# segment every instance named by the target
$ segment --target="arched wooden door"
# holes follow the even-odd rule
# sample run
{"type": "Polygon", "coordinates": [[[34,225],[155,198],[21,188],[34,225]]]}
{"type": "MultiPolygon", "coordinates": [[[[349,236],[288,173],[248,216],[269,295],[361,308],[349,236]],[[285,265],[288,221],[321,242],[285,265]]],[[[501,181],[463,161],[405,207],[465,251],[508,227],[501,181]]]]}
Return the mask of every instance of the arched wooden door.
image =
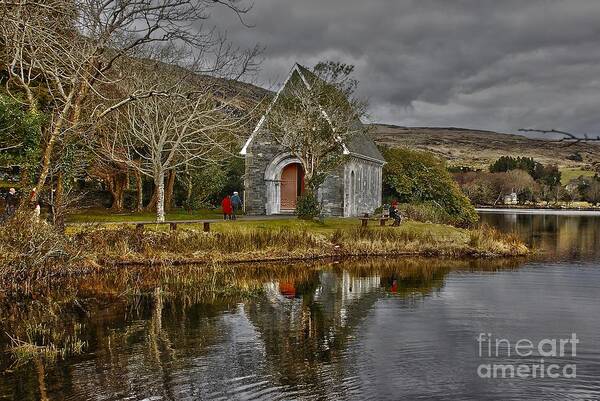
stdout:
{"type": "Polygon", "coordinates": [[[294,211],[297,203],[297,199],[302,193],[304,189],[303,169],[299,163],[292,163],[283,168],[281,176],[281,199],[280,208],[282,212],[294,211]]]}

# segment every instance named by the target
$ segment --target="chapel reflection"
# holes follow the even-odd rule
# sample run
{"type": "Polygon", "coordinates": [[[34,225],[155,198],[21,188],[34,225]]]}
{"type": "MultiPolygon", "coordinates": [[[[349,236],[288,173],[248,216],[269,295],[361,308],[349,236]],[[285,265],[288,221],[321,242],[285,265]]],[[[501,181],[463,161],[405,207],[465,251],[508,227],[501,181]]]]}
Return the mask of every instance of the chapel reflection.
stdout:
{"type": "MultiPolygon", "coordinates": [[[[366,318],[380,299],[391,297],[412,307],[419,307],[419,299],[435,295],[443,287],[445,278],[451,271],[508,268],[516,267],[517,261],[474,262],[418,259],[402,261],[376,261],[356,263],[246,267],[235,269],[180,269],[178,275],[155,272],[135,272],[89,277],[83,282],[63,287],[63,292],[55,292],[51,304],[30,303],[29,308],[3,309],[12,312],[4,324],[10,334],[25,338],[29,326],[44,327],[58,345],[65,343],[65,338],[76,338],[86,344],[83,354],[67,356],[65,361],[52,362],[36,359],[16,367],[10,375],[9,387],[0,388],[0,395],[11,392],[14,399],[61,398],[64,394],[84,398],[101,387],[107,399],[120,399],[130,394],[151,392],[166,399],[176,399],[178,393],[195,394],[199,397],[211,393],[210,383],[217,383],[225,377],[236,377],[230,366],[237,366],[243,371],[263,370],[272,383],[293,388],[323,383],[332,378],[341,379],[353,363],[346,353],[366,318]],[[253,345],[248,349],[239,341],[243,329],[253,345]]],[[[333,396],[327,386],[319,386],[320,396],[333,396]]],[[[12,361],[7,358],[0,363],[2,370],[8,370],[12,361]]],[[[3,350],[10,344],[4,336],[0,340],[3,350]]]]}

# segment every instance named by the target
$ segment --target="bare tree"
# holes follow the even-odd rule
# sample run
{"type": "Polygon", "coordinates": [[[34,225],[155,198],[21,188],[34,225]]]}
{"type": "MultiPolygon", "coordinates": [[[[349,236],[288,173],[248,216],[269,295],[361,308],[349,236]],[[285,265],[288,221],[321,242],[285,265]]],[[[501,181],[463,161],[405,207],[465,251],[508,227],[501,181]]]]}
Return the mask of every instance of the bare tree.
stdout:
{"type": "Polygon", "coordinates": [[[128,167],[123,165],[122,163],[117,163],[97,157],[89,171],[91,175],[100,179],[104,182],[105,187],[112,196],[112,202],[111,209],[114,211],[121,212],[124,207],[124,194],[129,185],[129,180],[128,167]]]}
{"type": "Polygon", "coordinates": [[[266,116],[266,129],[272,140],[301,161],[308,193],[315,194],[329,173],[341,164],[347,151],[345,144],[350,142],[354,136],[365,130],[359,119],[365,114],[365,104],[353,97],[357,82],[349,77],[354,68],[344,64],[330,62],[318,64],[312,72],[299,66],[286,85],[274,101],[266,116]]]}
{"type": "Polygon", "coordinates": [[[86,125],[131,102],[156,95],[154,88],[137,88],[117,99],[104,90],[131,72],[121,68],[123,59],[134,58],[138,60],[155,59],[164,56],[164,50],[176,46],[180,50],[176,60],[187,60],[186,67],[196,73],[227,75],[234,78],[256,67],[255,61],[259,50],[240,51],[232,46],[212,27],[206,25],[213,7],[227,7],[240,18],[249,9],[235,0],[0,0],[0,59],[8,74],[6,88],[11,93],[18,91],[25,94],[26,102],[31,110],[37,110],[42,102],[50,117],[43,136],[44,142],[36,188],[39,195],[48,175],[54,147],[65,135],[81,132],[86,125]],[[99,106],[82,121],[82,108],[92,107],[90,99],[99,106]]]}
{"type": "Polygon", "coordinates": [[[108,132],[102,140],[101,152],[115,162],[125,164],[131,169],[152,178],[157,189],[156,221],[162,223],[165,219],[165,175],[179,167],[221,160],[231,155],[238,141],[236,132],[241,120],[229,114],[228,104],[214,99],[212,87],[207,87],[202,91],[184,92],[182,86],[166,95],[150,97],[127,105],[118,111],[118,118],[113,129],[108,132]]]}

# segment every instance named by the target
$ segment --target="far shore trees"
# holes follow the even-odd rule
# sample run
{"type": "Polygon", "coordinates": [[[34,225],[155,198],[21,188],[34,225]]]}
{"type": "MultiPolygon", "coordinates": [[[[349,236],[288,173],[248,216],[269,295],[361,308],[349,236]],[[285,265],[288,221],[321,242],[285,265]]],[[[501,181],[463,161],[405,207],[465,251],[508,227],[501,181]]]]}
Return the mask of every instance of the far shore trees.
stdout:
{"type": "MultiPolygon", "coordinates": [[[[164,88],[160,93],[154,88],[131,87],[128,91],[115,90],[132,72],[131,66],[125,61],[134,59],[140,62],[158,60],[164,63],[181,65],[192,73],[237,78],[256,67],[257,48],[242,52],[230,45],[224,36],[210,25],[210,12],[215,7],[226,7],[240,18],[249,8],[235,0],[0,0],[0,82],[9,95],[25,104],[31,114],[44,113],[47,117],[40,133],[39,160],[35,169],[23,164],[24,175],[32,178],[31,183],[40,197],[53,168],[54,154],[61,151],[60,144],[74,136],[81,137],[94,132],[93,127],[106,116],[123,106],[170,92],[172,88],[164,88]],[[165,49],[175,48],[181,50],[165,58],[165,49]]],[[[63,187],[57,183],[55,188],[63,187]]]]}
{"type": "Polygon", "coordinates": [[[566,200],[571,202],[575,199],[576,191],[566,191],[561,185],[561,173],[556,165],[550,164],[543,164],[529,157],[522,157],[502,156],[490,165],[489,172],[479,171],[473,171],[454,173],[454,177],[464,192],[474,204],[487,205],[495,205],[502,202],[504,196],[515,193],[519,204],[538,201],[555,202],[566,200]]]}

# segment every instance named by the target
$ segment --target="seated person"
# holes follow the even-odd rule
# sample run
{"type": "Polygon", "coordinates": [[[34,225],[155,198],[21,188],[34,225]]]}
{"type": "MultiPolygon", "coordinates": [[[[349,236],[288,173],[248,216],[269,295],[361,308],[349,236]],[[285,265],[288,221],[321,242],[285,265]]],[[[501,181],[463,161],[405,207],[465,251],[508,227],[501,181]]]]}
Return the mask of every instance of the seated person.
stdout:
{"type": "Polygon", "coordinates": [[[397,204],[398,203],[393,203],[389,210],[389,217],[394,219],[393,227],[394,226],[399,226],[402,220],[402,217],[398,209],[397,204]]]}

